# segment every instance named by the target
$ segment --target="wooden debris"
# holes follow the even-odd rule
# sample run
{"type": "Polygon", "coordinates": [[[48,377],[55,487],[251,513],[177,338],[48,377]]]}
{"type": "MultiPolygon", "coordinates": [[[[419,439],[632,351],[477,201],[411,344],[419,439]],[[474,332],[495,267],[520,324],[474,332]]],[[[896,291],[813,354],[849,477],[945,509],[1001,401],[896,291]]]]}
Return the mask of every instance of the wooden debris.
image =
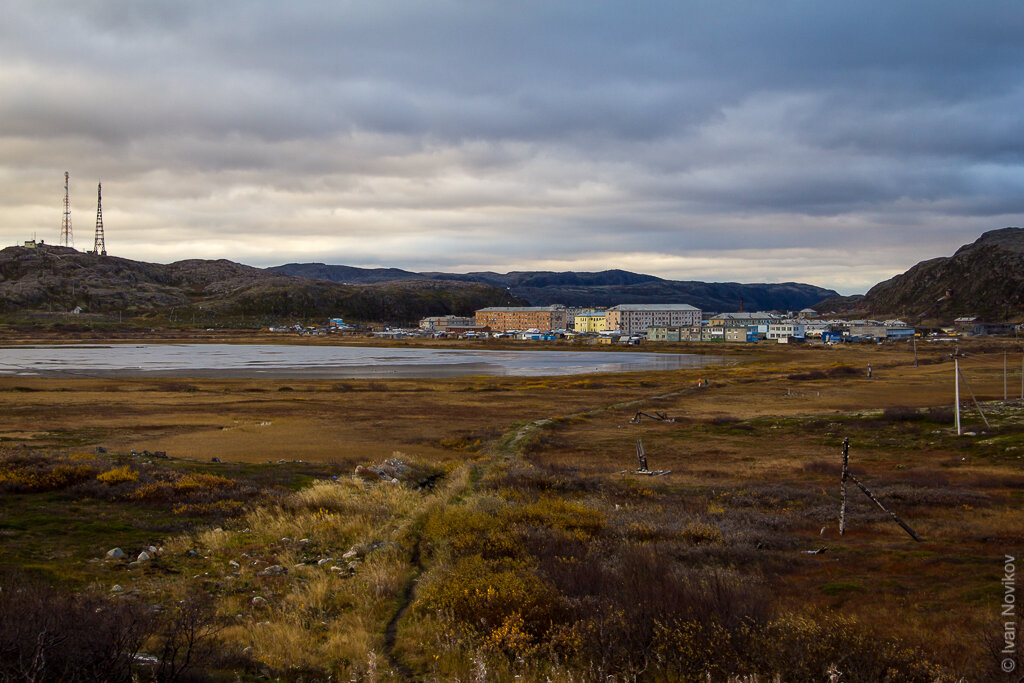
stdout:
{"type": "Polygon", "coordinates": [[[671,470],[652,470],[648,469],[647,459],[643,444],[641,439],[637,439],[636,447],[638,462],[638,469],[634,471],[622,470],[621,474],[629,473],[646,476],[663,476],[671,473],[671,470]]]}
{"type": "Polygon", "coordinates": [[[654,411],[653,414],[641,411],[636,411],[635,415],[629,422],[632,424],[640,424],[643,417],[647,417],[649,419],[669,423],[675,423],[677,419],[668,417],[665,413],[654,411]]]}

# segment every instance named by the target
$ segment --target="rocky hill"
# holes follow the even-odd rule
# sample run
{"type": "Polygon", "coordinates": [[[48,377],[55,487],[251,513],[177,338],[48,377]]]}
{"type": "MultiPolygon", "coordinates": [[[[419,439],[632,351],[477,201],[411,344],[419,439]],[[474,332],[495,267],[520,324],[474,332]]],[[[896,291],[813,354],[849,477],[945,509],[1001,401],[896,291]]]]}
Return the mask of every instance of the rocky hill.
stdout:
{"type": "Polygon", "coordinates": [[[502,288],[534,305],[564,304],[568,306],[608,306],[624,303],[687,303],[709,311],[736,311],[742,303],[745,310],[798,310],[835,295],[835,291],[800,283],[763,284],[709,283],[694,281],[675,281],[619,270],[595,272],[561,272],[531,271],[506,273],[480,272],[461,274],[438,272],[416,273],[394,269],[365,269],[317,264],[289,264],[268,269],[283,274],[322,278],[338,282],[381,282],[383,277],[397,281],[420,277],[443,281],[475,282],[502,288]]]}
{"type": "Polygon", "coordinates": [[[1024,228],[1009,227],[984,233],[978,240],[959,249],[951,256],[922,261],[904,273],[878,284],[869,290],[859,305],[875,316],[894,315],[915,320],[950,321],[959,316],[974,316],[990,322],[1024,320],[1024,228]]]}
{"type": "Polygon", "coordinates": [[[90,313],[123,313],[127,315],[170,314],[177,309],[202,310],[204,320],[212,316],[248,316],[252,318],[300,317],[307,318],[340,315],[354,320],[409,323],[427,315],[468,314],[481,307],[499,305],[521,305],[525,303],[503,289],[480,283],[446,282],[421,278],[373,285],[343,285],[318,279],[293,277],[224,260],[187,260],[164,265],[140,262],[113,256],[98,257],[69,248],[45,245],[36,248],[12,247],[0,250],[0,313],[31,311],[69,311],[78,306],[90,313]]]}

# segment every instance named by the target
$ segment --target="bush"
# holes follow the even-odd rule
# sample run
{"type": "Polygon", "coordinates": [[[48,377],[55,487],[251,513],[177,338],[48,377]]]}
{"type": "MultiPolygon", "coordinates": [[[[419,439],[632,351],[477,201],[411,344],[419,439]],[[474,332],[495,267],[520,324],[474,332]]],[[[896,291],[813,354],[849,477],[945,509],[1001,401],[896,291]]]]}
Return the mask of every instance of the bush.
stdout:
{"type": "Polygon", "coordinates": [[[457,631],[475,635],[480,638],[503,638],[491,634],[514,623],[518,629],[534,638],[542,638],[553,621],[558,620],[561,603],[556,592],[536,575],[528,564],[508,560],[489,561],[478,554],[459,559],[448,574],[438,578],[423,589],[417,604],[420,610],[441,615],[457,631]]]}
{"type": "Polygon", "coordinates": [[[74,462],[65,458],[33,454],[7,454],[0,461],[0,488],[16,492],[41,492],[64,489],[84,481],[91,480],[97,475],[99,469],[90,463],[74,462]]]}
{"type": "Polygon", "coordinates": [[[155,622],[140,606],[126,601],[112,602],[95,594],[75,595],[63,594],[41,583],[30,580],[19,574],[8,574],[0,579],[3,589],[0,593],[0,680],[65,681],[131,681],[134,658],[145,640],[153,633],[155,622]]]}
{"type": "Polygon", "coordinates": [[[787,379],[796,381],[819,380],[828,378],[828,375],[824,371],[817,370],[800,373],[796,373],[787,376],[787,379]]]}
{"type": "Polygon", "coordinates": [[[955,415],[952,407],[932,407],[927,410],[928,420],[938,424],[953,424],[955,421],[955,415]]]}
{"type": "Polygon", "coordinates": [[[111,485],[127,482],[134,482],[138,480],[139,476],[138,472],[126,465],[122,467],[115,468],[99,474],[96,478],[100,482],[111,485]]]}
{"type": "Polygon", "coordinates": [[[901,405],[887,407],[883,410],[882,419],[888,422],[899,422],[916,421],[924,419],[924,415],[915,408],[901,405]]]}

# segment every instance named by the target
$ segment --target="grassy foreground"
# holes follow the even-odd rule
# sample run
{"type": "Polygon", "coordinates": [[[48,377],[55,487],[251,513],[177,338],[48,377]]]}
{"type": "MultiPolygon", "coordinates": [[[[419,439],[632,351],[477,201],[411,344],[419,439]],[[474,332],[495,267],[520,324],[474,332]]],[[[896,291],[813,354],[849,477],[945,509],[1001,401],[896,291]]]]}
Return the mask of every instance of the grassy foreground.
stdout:
{"type": "Polygon", "coordinates": [[[907,347],[749,348],[738,365],[700,371],[535,379],[484,378],[337,382],[0,378],[0,572],[0,680],[348,680],[801,681],[1017,680],[1004,674],[1004,559],[1024,549],[1024,404],[1003,400],[1003,351],[1010,352],[1009,397],[1020,396],[1020,348],[962,344],[961,366],[990,426],[972,405],[959,438],[952,427],[952,365],[946,348],[923,348],[916,368],[907,347]],[[925,540],[917,544],[852,486],[845,536],[838,535],[840,452],[849,437],[852,472],[925,540]],[[413,466],[400,483],[352,475],[353,469],[394,458],[413,466]],[[663,477],[635,476],[635,440],[642,438],[652,469],[672,471],[663,477]],[[675,422],[631,421],[637,410],[668,414],[675,422]]]}

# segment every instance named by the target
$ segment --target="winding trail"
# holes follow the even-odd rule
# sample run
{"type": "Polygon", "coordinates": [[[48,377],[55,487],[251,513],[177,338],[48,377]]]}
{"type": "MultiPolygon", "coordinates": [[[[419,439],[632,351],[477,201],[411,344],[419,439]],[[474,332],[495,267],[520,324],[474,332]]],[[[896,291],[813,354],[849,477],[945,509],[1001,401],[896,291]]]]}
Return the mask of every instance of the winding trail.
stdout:
{"type": "MultiPolygon", "coordinates": [[[[426,569],[422,559],[422,523],[430,512],[428,508],[412,520],[414,537],[410,558],[411,571],[399,596],[399,603],[384,629],[384,653],[391,668],[403,681],[414,681],[422,679],[397,655],[395,648],[399,624],[414,601],[416,587],[421,576],[426,569]]],[[[496,462],[507,462],[519,457],[523,441],[535,432],[556,423],[556,419],[548,417],[518,424],[493,440],[491,454],[486,460],[469,465],[480,475],[496,462]]],[[[682,388],[670,392],[623,401],[562,416],[557,419],[568,419],[594,416],[609,411],[640,406],[649,401],[667,399],[703,391],[692,388],[682,388]]],[[[468,478],[466,485],[456,491],[452,491],[452,498],[461,498],[471,487],[478,477],[468,478]]]]}

